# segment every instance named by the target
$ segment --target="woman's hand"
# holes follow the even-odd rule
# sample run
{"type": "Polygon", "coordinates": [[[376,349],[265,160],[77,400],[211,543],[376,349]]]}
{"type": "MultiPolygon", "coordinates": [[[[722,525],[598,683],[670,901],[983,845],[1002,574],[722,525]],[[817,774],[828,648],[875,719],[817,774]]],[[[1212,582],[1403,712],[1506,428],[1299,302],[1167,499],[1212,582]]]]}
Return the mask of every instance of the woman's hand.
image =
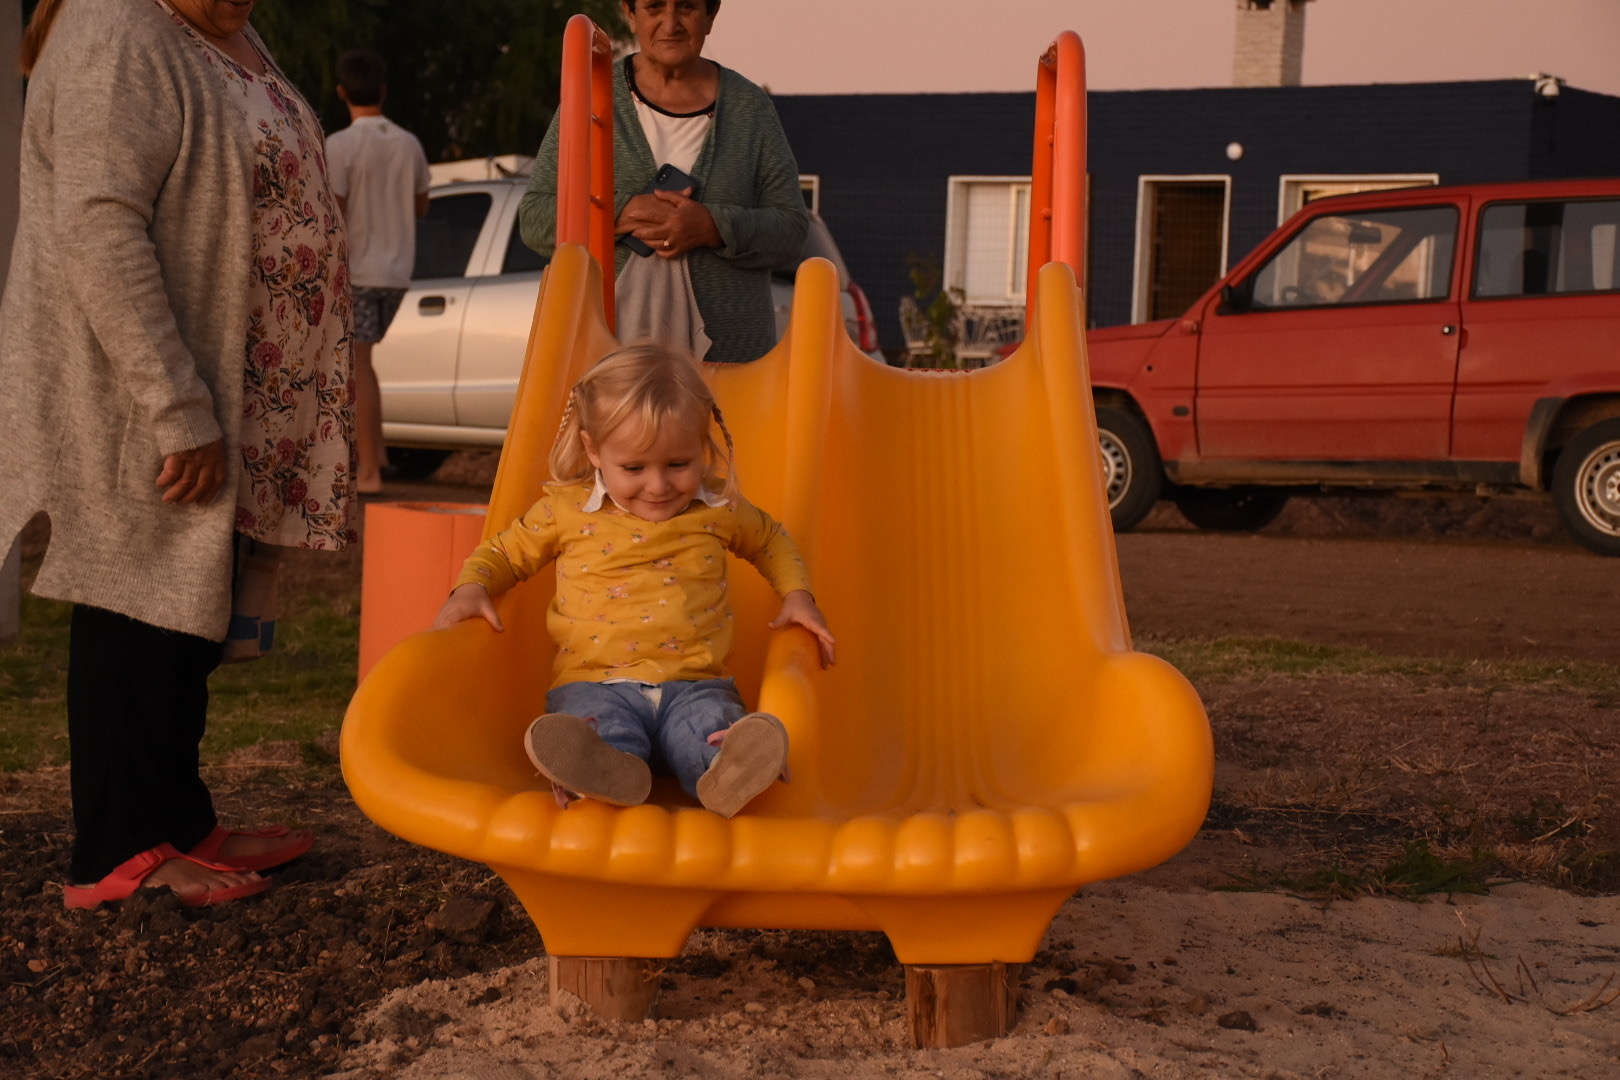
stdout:
{"type": "Polygon", "coordinates": [[[156,486],[163,488],[162,502],[207,505],[226,482],[226,462],[223,438],[202,446],[166,455],[163,468],[155,482],[156,486]]]}
{"type": "Polygon", "coordinates": [[[634,233],[639,229],[657,226],[663,223],[669,212],[666,206],[651,193],[634,195],[627,203],[615,223],[615,235],[634,233]]]}
{"type": "Polygon", "coordinates": [[[711,215],[702,203],[692,199],[689,188],[679,192],[659,191],[633,197],[621,213],[615,227],[617,233],[631,233],[651,247],[656,255],[666,258],[676,258],[699,248],[723,246],[723,241],[711,215]]]}
{"type": "Polygon", "coordinates": [[[795,590],[784,596],[779,614],[768,626],[772,629],[780,629],[790,625],[798,625],[808,630],[817,638],[822,666],[829,667],[835,663],[835,650],[836,642],[815,602],[811,593],[805,590],[795,590]]]}
{"type": "Polygon", "coordinates": [[[459,586],[449,595],[431,625],[434,630],[445,629],[462,621],[482,616],[497,632],[504,629],[487,590],[480,584],[468,583],[459,586]]]}

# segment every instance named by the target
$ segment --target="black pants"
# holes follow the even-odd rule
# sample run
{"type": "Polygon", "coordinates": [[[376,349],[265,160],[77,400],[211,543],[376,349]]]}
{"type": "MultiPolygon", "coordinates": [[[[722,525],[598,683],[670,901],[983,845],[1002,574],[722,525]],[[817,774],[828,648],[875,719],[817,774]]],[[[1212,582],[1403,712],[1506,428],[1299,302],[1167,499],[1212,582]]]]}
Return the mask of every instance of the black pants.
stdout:
{"type": "Polygon", "coordinates": [[[77,605],[71,616],[68,691],[71,790],[76,834],[70,873],[73,883],[91,884],[132,856],[167,841],[184,852],[208,835],[216,823],[211,797],[199,774],[199,745],[205,730],[209,676],[221,661],[223,644],[160,628],[101,609],[77,605]]]}

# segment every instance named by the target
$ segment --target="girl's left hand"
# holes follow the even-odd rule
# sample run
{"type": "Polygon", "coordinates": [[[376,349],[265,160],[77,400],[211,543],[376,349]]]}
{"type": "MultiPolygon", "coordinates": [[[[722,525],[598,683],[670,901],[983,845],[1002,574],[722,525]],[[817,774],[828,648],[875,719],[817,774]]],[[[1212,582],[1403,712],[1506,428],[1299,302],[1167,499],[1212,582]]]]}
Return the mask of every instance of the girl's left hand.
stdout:
{"type": "Polygon", "coordinates": [[[806,590],[795,590],[784,596],[779,614],[768,626],[772,629],[781,629],[790,625],[798,625],[808,630],[817,638],[822,666],[829,667],[835,663],[835,650],[836,642],[829,629],[810,592],[806,590]]]}

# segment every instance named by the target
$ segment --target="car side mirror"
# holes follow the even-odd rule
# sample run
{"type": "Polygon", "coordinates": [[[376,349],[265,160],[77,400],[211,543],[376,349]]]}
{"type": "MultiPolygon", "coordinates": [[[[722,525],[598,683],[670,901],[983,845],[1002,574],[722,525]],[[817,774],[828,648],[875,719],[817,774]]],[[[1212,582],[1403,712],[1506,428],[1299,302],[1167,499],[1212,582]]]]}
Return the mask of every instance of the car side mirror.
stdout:
{"type": "Polygon", "coordinates": [[[1228,283],[1221,285],[1220,302],[1216,314],[1225,315],[1243,313],[1249,310],[1248,289],[1228,283]]]}

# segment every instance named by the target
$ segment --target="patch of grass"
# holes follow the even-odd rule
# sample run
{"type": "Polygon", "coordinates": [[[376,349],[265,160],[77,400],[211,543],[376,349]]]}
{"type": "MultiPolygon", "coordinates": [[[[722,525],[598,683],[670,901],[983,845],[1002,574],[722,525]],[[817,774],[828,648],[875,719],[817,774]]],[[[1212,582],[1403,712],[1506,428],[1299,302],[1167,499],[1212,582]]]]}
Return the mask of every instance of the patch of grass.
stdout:
{"type": "Polygon", "coordinates": [[[1373,874],[1374,890],[1383,894],[1412,897],[1443,893],[1461,893],[1481,895],[1488,893],[1485,878],[1493,861],[1476,850],[1463,859],[1448,859],[1431,850],[1425,839],[1407,843],[1400,855],[1373,874]]]}
{"type": "MultiPolygon", "coordinates": [[[[279,621],[275,648],[265,658],[251,663],[222,666],[210,680],[209,727],[201,749],[205,764],[214,764],[234,750],[266,741],[289,740],[306,745],[305,756],[315,751],[315,739],[338,726],[357,682],[358,619],[326,598],[312,594],[297,606],[298,617],[279,621]]],[[[66,683],[70,605],[26,595],[23,599],[19,643],[0,651],[0,771],[18,771],[65,763],[68,756],[66,730],[66,683]]]]}
{"type": "Polygon", "coordinates": [[[1192,680],[1223,680],[1271,675],[1365,675],[1446,676],[1484,685],[1547,686],[1560,689],[1577,689],[1605,695],[1620,693],[1620,666],[1571,661],[1483,661],[1459,658],[1390,656],[1363,648],[1332,646],[1274,638],[1223,638],[1203,640],[1164,640],[1147,637],[1135,640],[1137,649],[1163,658],[1192,680]]]}
{"type": "Polygon", "coordinates": [[[0,648],[0,771],[12,771],[66,763],[68,757],[65,711],[70,606],[24,594],[21,599],[21,633],[16,644],[0,648]]]}
{"type": "Polygon", "coordinates": [[[337,727],[356,688],[358,645],[358,617],[337,610],[324,598],[308,597],[295,619],[279,619],[275,649],[258,661],[221,667],[210,681],[211,694],[209,728],[201,750],[206,764],[234,750],[266,741],[289,740],[312,744],[320,735],[337,727]]]}
{"type": "MultiPolygon", "coordinates": [[[[1429,895],[1461,893],[1483,895],[1489,892],[1487,881],[1497,862],[1489,854],[1476,850],[1461,858],[1448,858],[1431,850],[1426,840],[1408,841],[1399,853],[1383,864],[1351,869],[1340,867],[1324,867],[1299,875],[1278,875],[1268,884],[1299,897],[1313,899],[1350,899],[1360,896],[1374,896],[1419,899],[1429,895]]],[[[1244,877],[1239,882],[1246,888],[1261,887],[1262,883],[1256,877],[1244,877]]]]}

